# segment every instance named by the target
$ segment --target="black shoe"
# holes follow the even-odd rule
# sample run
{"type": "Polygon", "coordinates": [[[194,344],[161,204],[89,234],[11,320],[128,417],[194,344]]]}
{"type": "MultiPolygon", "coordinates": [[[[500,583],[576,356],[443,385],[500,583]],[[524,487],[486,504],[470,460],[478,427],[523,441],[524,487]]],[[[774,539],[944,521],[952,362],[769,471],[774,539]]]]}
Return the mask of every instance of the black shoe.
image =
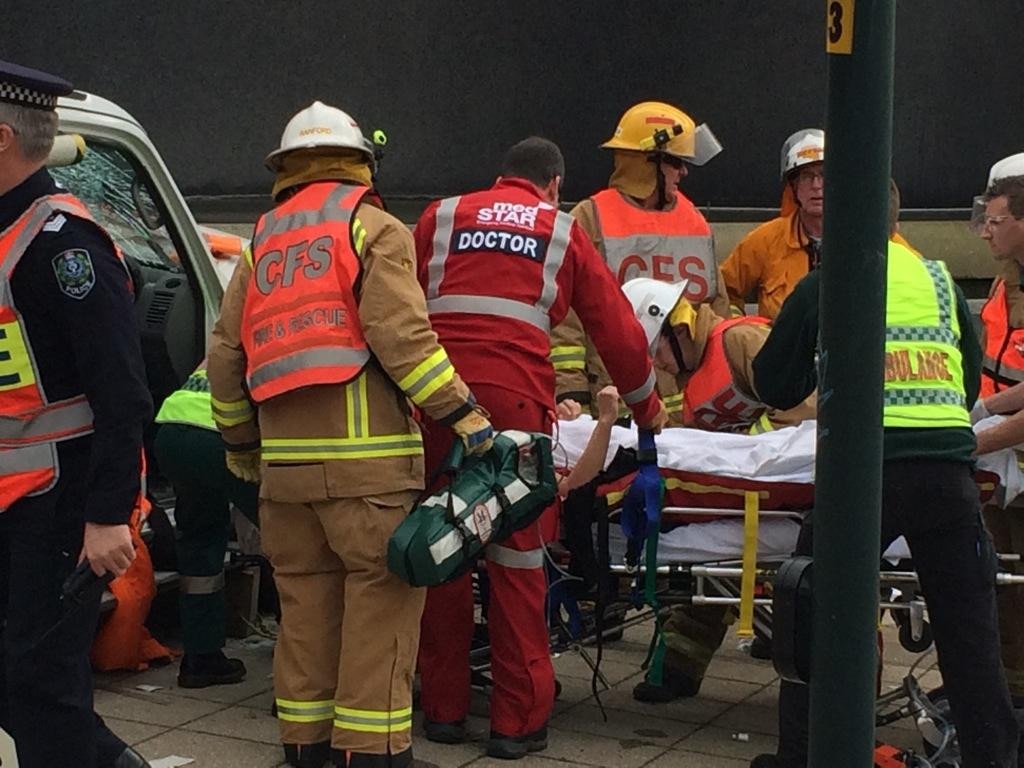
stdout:
{"type": "Polygon", "coordinates": [[[334,757],[333,765],[337,768],[427,768],[434,764],[424,763],[413,759],[412,747],[396,755],[386,754],[373,754],[350,752],[346,752],[339,750],[332,750],[334,757]]]}
{"type": "Polygon", "coordinates": [[[444,744],[460,744],[466,742],[465,720],[452,723],[444,723],[425,720],[424,725],[426,739],[432,742],[444,744]]]}
{"type": "Polygon", "coordinates": [[[505,736],[494,731],[490,733],[487,749],[487,755],[495,758],[512,760],[521,758],[532,752],[537,752],[546,749],[548,736],[547,727],[545,726],[530,734],[519,737],[505,736]]]}
{"type": "Polygon", "coordinates": [[[666,703],[678,698],[689,698],[697,695],[701,685],[701,681],[694,681],[688,677],[678,674],[669,674],[665,673],[662,685],[658,685],[645,680],[635,686],[632,693],[634,700],[650,703],[666,703]]]}
{"type": "Polygon", "coordinates": [[[182,659],[178,677],[178,686],[182,688],[202,688],[214,685],[233,684],[242,681],[246,674],[245,664],[241,660],[226,657],[221,650],[213,653],[203,654],[185,654],[182,659]]]}
{"type": "Polygon", "coordinates": [[[324,768],[325,764],[331,759],[332,752],[330,742],[326,741],[312,744],[283,744],[286,762],[294,768],[324,768]]]}
{"type": "Polygon", "coordinates": [[[751,658],[762,660],[767,660],[771,661],[773,658],[773,646],[772,641],[759,636],[755,636],[749,648],[749,654],[751,658]]]}
{"type": "Polygon", "coordinates": [[[114,763],[112,768],[150,768],[150,763],[139,753],[130,747],[127,747],[118,757],[114,763]]]}
{"type": "Polygon", "coordinates": [[[761,754],[752,759],[749,768],[781,768],[782,764],[776,754],[761,754]]]}

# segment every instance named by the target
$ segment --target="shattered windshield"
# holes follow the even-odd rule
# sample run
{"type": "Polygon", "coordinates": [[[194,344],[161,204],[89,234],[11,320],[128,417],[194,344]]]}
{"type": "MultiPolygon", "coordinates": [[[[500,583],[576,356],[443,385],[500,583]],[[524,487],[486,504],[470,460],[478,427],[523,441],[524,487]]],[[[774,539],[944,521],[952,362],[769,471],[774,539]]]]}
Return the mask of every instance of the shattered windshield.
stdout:
{"type": "Polygon", "coordinates": [[[49,171],[56,180],[84,203],[98,223],[106,230],[123,252],[145,266],[178,272],[183,272],[175,247],[164,223],[162,212],[155,202],[147,179],[137,171],[124,151],[116,147],[90,140],[84,153],[73,164],[50,166],[49,171]]]}

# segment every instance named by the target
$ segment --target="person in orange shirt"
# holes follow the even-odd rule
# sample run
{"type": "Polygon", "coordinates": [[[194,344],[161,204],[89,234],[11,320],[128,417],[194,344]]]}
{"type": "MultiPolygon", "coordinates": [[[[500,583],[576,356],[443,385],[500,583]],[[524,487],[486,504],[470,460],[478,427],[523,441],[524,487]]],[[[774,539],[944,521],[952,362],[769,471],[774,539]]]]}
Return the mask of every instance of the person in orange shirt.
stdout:
{"type": "Polygon", "coordinates": [[[758,226],[740,241],[722,265],[722,272],[734,314],[743,314],[744,301],[756,292],[759,316],[774,319],[786,298],[800,279],[819,264],[823,223],[825,135],[820,129],[808,128],[795,132],[782,146],[781,175],[784,185],[780,216],[758,226]]]}

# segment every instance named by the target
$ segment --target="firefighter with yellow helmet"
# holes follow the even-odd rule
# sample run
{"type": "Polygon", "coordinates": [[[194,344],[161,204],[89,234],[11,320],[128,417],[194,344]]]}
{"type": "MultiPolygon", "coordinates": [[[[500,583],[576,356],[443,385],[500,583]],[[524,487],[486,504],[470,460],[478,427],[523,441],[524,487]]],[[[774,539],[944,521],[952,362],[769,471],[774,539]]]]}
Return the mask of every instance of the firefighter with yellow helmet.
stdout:
{"type": "Polygon", "coordinates": [[[282,603],[282,627],[274,657],[275,696],[286,760],[298,768],[321,768],[328,761],[351,768],[411,766],[412,680],[425,591],[408,586],[386,568],[386,546],[391,533],[406,516],[424,483],[422,438],[413,414],[413,405],[454,431],[472,454],[489,448],[492,427],[449,361],[429,323],[423,294],[416,279],[414,246],[408,227],[382,210],[371,186],[374,154],[356,122],[341,110],[316,102],[293,117],[266,163],[276,175],[273,191],[276,207],[257,222],[250,258],[241,261],[227,289],[210,344],[208,370],[214,418],[226,443],[228,467],[241,478],[260,481],[260,511],[263,545],[273,565],[282,603]]]}
{"type": "MultiPolygon", "coordinates": [[[[677,187],[691,166],[703,166],[721,151],[721,146],[707,125],[698,125],[686,112],[663,102],[641,102],[624,112],[613,134],[601,147],[613,151],[614,168],[607,188],[580,202],[571,212],[598,249],[620,285],[634,278],[649,278],[668,283],[686,283],[685,296],[693,302],[710,304],[721,316],[728,316],[728,302],[724,283],[714,257],[712,233],[706,219],[677,187]]],[[[551,356],[557,375],[556,392],[558,400],[573,399],[585,404],[596,402],[592,396],[610,381],[604,366],[573,313],[553,330],[551,356]]],[[[682,400],[670,377],[660,376],[658,389],[674,423],[679,424],[682,400]]]]}

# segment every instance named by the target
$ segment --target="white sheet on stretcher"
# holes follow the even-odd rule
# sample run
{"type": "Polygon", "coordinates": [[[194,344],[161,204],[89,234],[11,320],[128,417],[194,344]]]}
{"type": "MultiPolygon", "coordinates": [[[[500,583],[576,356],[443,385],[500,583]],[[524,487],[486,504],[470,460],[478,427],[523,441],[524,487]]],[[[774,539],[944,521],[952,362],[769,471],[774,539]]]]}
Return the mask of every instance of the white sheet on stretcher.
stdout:
{"type": "MultiPolygon", "coordinates": [[[[659,467],[764,482],[813,483],[816,421],[808,421],[797,426],[754,436],[678,428],[665,429],[656,439],[659,467]]],[[[659,561],[696,563],[741,559],[744,536],[742,518],[735,518],[686,525],[661,534],[659,540],[659,561]]],[[[787,558],[795,547],[800,525],[795,520],[762,518],[759,525],[758,557],[767,560],[787,558]]],[[[979,458],[979,468],[997,474],[1001,482],[993,501],[1002,505],[1024,491],[1024,477],[1013,449],[1007,449],[979,458]]],[[[593,430],[594,422],[590,417],[582,416],[576,420],[559,422],[558,441],[555,450],[556,465],[571,469],[579,458],[593,430]]],[[[637,447],[636,428],[613,427],[605,467],[620,447],[637,447]]],[[[609,546],[613,562],[622,562],[625,551],[625,540],[617,524],[610,527],[609,546]]],[[[905,540],[901,537],[885,553],[886,559],[895,560],[910,557],[905,540]]],[[[974,427],[976,431],[992,424],[986,419],[974,427]]]]}

